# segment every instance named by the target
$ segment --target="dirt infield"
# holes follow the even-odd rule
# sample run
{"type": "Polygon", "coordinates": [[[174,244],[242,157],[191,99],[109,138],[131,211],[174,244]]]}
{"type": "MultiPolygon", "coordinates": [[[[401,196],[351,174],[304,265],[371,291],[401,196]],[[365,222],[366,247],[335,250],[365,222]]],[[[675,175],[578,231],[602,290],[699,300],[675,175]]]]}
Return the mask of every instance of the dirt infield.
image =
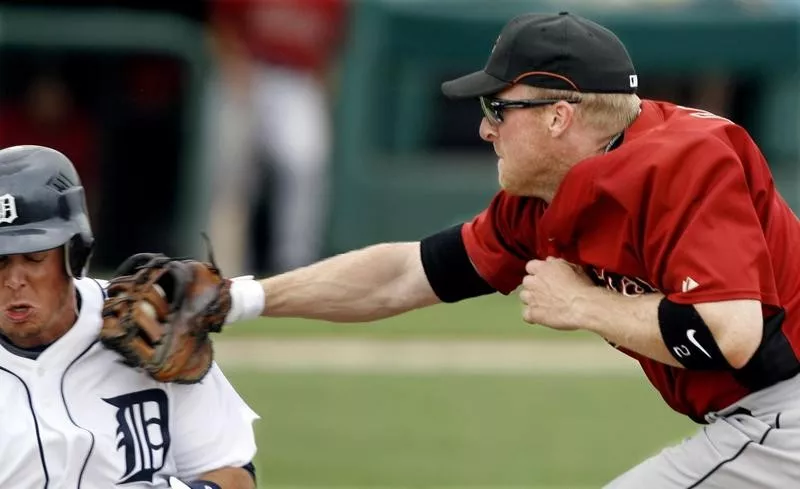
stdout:
{"type": "Polygon", "coordinates": [[[333,371],[337,372],[414,373],[569,373],[585,375],[635,374],[639,371],[636,362],[600,341],[529,341],[415,340],[322,339],[284,339],[238,338],[217,340],[215,344],[217,360],[223,368],[245,368],[266,371],[333,371]]]}

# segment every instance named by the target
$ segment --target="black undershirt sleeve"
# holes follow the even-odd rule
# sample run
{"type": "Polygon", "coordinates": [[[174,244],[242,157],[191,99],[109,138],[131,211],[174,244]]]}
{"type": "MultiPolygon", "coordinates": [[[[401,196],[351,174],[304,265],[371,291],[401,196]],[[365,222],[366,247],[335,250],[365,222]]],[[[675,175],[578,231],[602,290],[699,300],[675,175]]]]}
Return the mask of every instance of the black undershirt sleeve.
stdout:
{"type": "Polygon", "coordinates": [[[424,270],[431,286],[439,299],[447,303],[457,302],[464,299],[490,294],[496,291],[478,273],[470,260],[465,247],[461,233],[462,223],[424,238],[421,242],[421,258],[424,270]]]}

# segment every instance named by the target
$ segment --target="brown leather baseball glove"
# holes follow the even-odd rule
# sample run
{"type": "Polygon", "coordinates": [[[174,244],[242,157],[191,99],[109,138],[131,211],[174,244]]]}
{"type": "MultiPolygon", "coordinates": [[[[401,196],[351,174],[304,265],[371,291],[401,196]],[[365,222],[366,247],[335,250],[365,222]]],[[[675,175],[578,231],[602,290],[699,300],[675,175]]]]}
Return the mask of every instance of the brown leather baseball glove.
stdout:
{"type": "Polygon", "coordinates": [[[99,337],[105,346],[121,354],[125,364],[145,369],[152,378],[161,382],[198,383],[210,369],[213,358],[212,344],[208,336],[210,332],[220,332],[231,305],[230,280],[224,279],[215,264],[190,260],[170,258],[164,255],[143,253],[131,256],[119,267],[108,287],[108,296],[103,309],[103,325],[99,337]]]}

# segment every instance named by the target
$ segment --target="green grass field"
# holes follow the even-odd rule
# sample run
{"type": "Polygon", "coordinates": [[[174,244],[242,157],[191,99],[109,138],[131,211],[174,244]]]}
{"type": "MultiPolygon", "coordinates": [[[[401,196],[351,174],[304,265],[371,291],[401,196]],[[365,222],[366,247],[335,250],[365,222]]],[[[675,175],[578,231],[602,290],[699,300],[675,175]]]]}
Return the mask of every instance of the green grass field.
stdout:
{"type": "Polygon", "coordinates": [[[560,376],[405,376],[286,374],[258,374],[236,371],[228,375],[254,409],[263,415],[256,428],[260,446],[257,461],[261,487],[372,488],[491,487],[597,487],[669,442],[674,442],[690,432],[692,425],[666,409],[649,387],[636,378],[598,379],[560,376]]]}
{"type": "MultiPolygon", "coordinates": [[[[369,372],[268,372],[237,368],[226,373],[245,399],[263,417],[256,425],[259,449],[256,461],[261,488],[298,489],[499,488],[596,488],[665,445],[676,442],[694,430],[692,423],[669,410],[643,376],[605,375],[601,372],[490,374],[399,374],[369,372]]],[[[412,338],[453,339],[588,340],[588,335],[554,332],[528,325],[519,320],[519,306],[514,298],[492,297],[453,306],[439,306],[371,325],[336,325],[303,321],[267,320],[229,327],[223,335],[269,338],[365,337],[389,341],[412,338]]]]}

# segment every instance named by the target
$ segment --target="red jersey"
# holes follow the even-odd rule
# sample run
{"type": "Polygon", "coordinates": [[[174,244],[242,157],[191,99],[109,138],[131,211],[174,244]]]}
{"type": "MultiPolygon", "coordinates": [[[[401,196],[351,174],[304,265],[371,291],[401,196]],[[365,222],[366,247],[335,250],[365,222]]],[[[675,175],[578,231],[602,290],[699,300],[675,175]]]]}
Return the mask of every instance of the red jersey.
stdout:
{"type": "MultiPolygon", "coordinates": [[[[479,274],[497,290],[507,294],[520,285],[527,260],[555,256],[585,267],[596,280],[625,295],[659,291],[673,301],[684,304],[743,299],[760,300],[766,317],[784,309],[787,314],[782,329],[796,358],[800,356],[800,222],[776,190],[766,160],[745,130],[727,120],[702,111],[661,102],[643,101],[641,114],[625,133],[623,143],[613,151],[580,162],[568,172],[549,206],[540,199],[511,196],[501,190],[486,210],[461,229],[466,249],[479,274]]],[[[727,371],[701,371],[676,368],[621,349],[638,360],[648,378],[672,408],[699,420],[706,412],[720,410],[750,392],[727,371]]]]}
{"type": "Polygon", "coordinates": [[[267,62],[298,69],[322,71],[337,52],[343,38],[346,13],[345,0],[215,0],[214,14],[219,21],[230,24],[240,36],[253,56],[267,62]]]}

